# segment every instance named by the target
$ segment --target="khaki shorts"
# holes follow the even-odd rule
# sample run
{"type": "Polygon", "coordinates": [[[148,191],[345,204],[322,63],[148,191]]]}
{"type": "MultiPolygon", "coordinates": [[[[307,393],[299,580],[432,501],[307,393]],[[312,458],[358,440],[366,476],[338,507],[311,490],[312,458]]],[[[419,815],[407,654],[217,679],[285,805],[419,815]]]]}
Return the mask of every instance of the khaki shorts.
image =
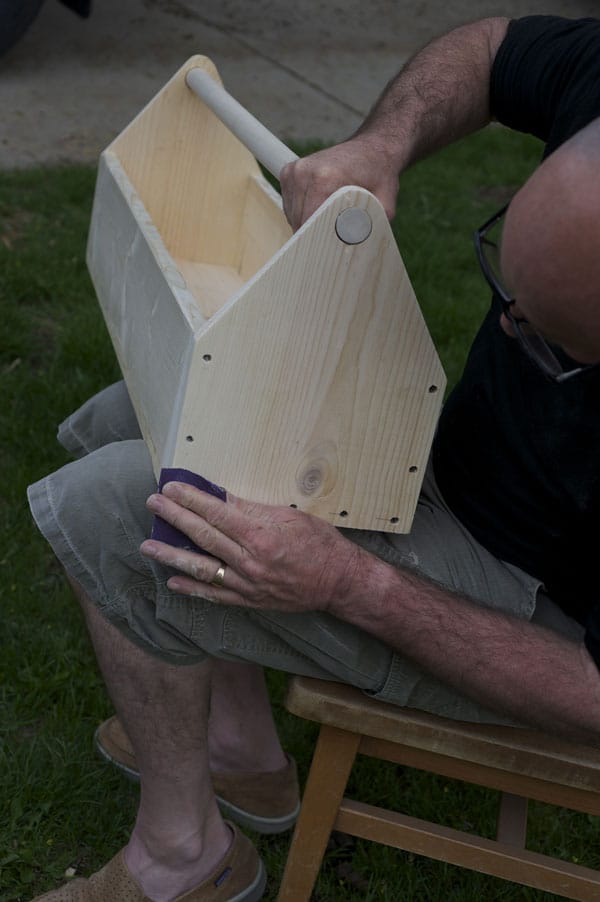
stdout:
{"type": "MultiPolygon", "coordinates": [[[[264,612],[217,605],[205,600],[175,594],[166,589],[167,570],[141,556],[138,545],[150,534],[151,520],[144,500],[157,488],[152,468],[124,383],[117,383],[93,398],[61,425],[58,438],[77,459],[29,488],[28,496],[35,521],[70,576],[75,579],[107,618],[135,643],[168,662],[185,665],[211,656],[252,662],[293,673],[347,682],[386,702],[419,708],[462,720],[507,722],[437,682],[376,638],[327,614],[264,612]]],[[[487,607],[505,610],[520,618],[540,620],[579,640],[584,630],[539,593],[540,582],[511,565],[496,559],[477,543],[445,505],[430,471],[425,480],[411,535],[401,536],[346,529],[346,536],[394,566],[413,569],[487,607]]]]}

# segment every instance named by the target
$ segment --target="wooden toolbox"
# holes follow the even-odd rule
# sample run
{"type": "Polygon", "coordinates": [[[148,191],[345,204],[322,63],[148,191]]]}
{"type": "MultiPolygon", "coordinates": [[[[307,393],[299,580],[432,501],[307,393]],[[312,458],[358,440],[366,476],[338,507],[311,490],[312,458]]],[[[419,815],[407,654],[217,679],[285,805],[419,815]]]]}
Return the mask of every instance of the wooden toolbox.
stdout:
{"type": "Polygon", "coordinates": [[[262,177],[257,158],[276,175],[294,155],[224,91],[213,63],[201,56],[191,58],[101,155],[88,247],[88,265],[127,386],[158,476],[163,467],[183,467],[252,500],[296,506],[340,526],[395,532],[409,532],[444,391],[445,378],[381,204],[369,192],[353,186],[336,191],[294,235],[286,221],[278,194],[262,177]]]}

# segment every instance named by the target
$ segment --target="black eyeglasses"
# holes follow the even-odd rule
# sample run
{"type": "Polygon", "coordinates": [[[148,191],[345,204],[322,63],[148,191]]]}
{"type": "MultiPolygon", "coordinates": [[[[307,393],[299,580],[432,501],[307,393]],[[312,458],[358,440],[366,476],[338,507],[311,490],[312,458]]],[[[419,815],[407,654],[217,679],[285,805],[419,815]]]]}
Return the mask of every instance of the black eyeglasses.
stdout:
{"type": "Polygon", "coordinates": [[[590,367],[582,366],[566,370],[543,337],[531,327],[526,319],[514,317],[511,308],[516,301],[503,286],[499,263],[500,262],[499,239],[501,230],[500,224],[508,207],[508,203],[473,234],[474,242],[480,268],[494,295],[501,304],[502,311],[509,321],[514,331],[515,336],[524,352],[545,376],[557,383],[567,380],[590,367]]]}

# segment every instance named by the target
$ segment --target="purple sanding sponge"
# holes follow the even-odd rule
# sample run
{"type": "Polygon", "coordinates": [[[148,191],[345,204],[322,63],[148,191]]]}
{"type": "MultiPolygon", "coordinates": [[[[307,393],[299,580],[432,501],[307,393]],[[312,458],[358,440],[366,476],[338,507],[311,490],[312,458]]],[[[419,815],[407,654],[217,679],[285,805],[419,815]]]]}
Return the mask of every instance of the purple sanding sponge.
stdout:
{"type": "MultiPolygon", "coordinates": [[[[191,485],[226,502],[226,490],[201,476],[183,468],[162,468],[159,479],[158,491],[162,492],[163,487],[170,482],[181,482],[191,485]]],[[[190,538],[158,516],[154,516],[151,538],[169,545],[201,553],[207,553],[193,543],[190,538]]]]}

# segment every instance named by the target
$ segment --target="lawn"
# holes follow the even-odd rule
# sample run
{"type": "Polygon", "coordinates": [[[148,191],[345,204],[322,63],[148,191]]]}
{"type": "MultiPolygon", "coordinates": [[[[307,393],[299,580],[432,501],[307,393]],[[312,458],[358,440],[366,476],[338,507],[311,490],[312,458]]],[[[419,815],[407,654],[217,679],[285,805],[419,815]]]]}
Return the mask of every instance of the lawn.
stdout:
{"type": "MultiPolygon", "coordinates": [[[[0,306],[3,326],[0,347],[0,466],[3,477],[0,498],[0,591],[2,622],[0,662],[0,902],[24,901],[60,883],[68,867],[86,875],[107,861],[126,840],[136,809],[137,789],[96,757],[91,740],[96,725],[111,711],[81,619],[57,563],[32,524],[25,500],[26,485],[67,460],[55,441],[56,424],[90,394],[119,377],[118,370],[85,267],[85,247],[95,173],[87,167],[0,173],[0,306]]],[[[471,232],[511,195],[537,163],[541,147],[533,140],[494,127],[421,164],[404,176],[395,228],[402,254],[451,383],[458,378],[468,346],[489,301],[472,251],[471,232]]],[[[338,900],[543,900],[548,895],[360,841],[338,840],[327,854],[314,897],[322,902],[338,900]]],[[[438,816],[449,826],[492,833],[497,794],[363,759],[356,766],[350,789],[367,802],[381,801],[418,817],[438,816]]],[[[530,848],[598,867],[598,824],[594,818],[532,804],[530,848]]],[[[285,678],[275,673],[268,675],[284,745],[297,756],[303,780],[307,773],[315,730],[287,714],[281,706],[285,678]]],[[[266,899],[275,899],[289,837],[256,839],[271,875],[266,899]]]]}

